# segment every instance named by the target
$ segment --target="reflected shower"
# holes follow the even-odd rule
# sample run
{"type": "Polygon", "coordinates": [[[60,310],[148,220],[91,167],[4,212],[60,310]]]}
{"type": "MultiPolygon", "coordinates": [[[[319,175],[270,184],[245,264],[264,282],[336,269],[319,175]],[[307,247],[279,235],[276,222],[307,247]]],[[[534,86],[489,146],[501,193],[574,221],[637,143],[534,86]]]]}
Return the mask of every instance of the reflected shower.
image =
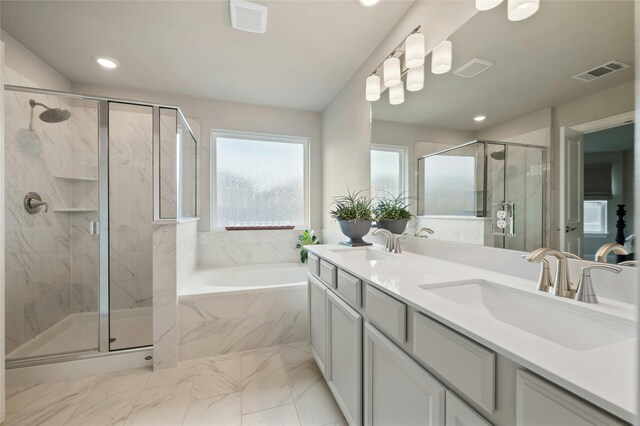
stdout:
{"type": "Polygon", "coordinates": [[[36,106],[41,106],[46,109],[38,116],[42,121],[48,123],[59,123],[68,120],[71,116],[71,112],[63,108],[51,108],[41,103],[37,102],[33,99],[29,99],[29,104],[31,107],[31,113],[30,117],[29,130],[33,132],[36,129],[33,125],[33,113],[36,106]]]}

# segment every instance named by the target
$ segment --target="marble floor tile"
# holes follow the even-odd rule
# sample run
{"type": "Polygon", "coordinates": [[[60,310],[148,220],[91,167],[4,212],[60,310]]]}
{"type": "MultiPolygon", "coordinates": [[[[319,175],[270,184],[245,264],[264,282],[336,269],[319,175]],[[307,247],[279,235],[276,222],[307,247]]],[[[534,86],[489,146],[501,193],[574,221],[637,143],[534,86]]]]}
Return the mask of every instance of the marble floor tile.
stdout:
{"type": "Polygon", "coordinates": [[[241,372],[241,360],[240,356],[234,355],[223,355],[220,356],[198,360],[194,362],[194,373],[192,395],[195,399],[206,399],[240,391],[242,387],[241,372]]]}
{"type": "Polygon", "coordinates": [[[236,426],[241,424],[242,413],[241,402],[241,392],[236,392],[203,399],[197,399],[192,397],[191,401],[187,407],[183,425],[186,426],[236,426]]]}
{"type": "Polygon", "coordinates": [[[148,389],[143,389],[125,422],[125,426],[173,426],[182,424],[186,411],[188,405],[191,400],[191,391],[192,383],[188,382],[150,388],[148,389]]]}
{"type": "Polygon", "coordinates": [[[277,347],[267,349],[248,352],[241,355],[242,403],[242,410],[243,414],[251,413],[292,403],[291,392],[277,347]]]}
{"type": "Polygon", "coordinates": [[[286,405],[249,414],[242,416],[242,426],[293,426],[300,425],[297,415],[295,407],[293,404],[286,405]]]}
{"type": "Polygon", "coordinates": [[[49,384],[44,384],[26,385],[10,387],[6,388],[5,413],[5,421],[9,421],[29,403],[45,390],[45,389],[49,384]]]}
{"type": "Polygon", "coordinates": [[[279,349],[282,360],[291,388],[292,395],[298,414],[301,426],[320,426],[336,422],[345,421],[341,411],[315,362],[306,342],[280,346],[279,349]]]}

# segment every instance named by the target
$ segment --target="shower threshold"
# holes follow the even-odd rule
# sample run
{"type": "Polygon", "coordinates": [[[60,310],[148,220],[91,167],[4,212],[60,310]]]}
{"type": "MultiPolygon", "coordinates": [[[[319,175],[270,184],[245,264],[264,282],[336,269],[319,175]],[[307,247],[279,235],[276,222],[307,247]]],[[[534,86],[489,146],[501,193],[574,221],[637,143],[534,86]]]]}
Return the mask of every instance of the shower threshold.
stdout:
{"type": "MultiPolygon", "coordinates": [[[[82,352],[97,350],[98,336],[98,316],[96,312],[71,314],[35,337],[7,354],[7,361],[52,355],[82,352]]],[[[110,350],[117,350],[152,345],[152,307],[146,307],[129,309],[115,310],[111,312],[110,321],[110,337],[116,339],[110,346],[110,350]]]]}

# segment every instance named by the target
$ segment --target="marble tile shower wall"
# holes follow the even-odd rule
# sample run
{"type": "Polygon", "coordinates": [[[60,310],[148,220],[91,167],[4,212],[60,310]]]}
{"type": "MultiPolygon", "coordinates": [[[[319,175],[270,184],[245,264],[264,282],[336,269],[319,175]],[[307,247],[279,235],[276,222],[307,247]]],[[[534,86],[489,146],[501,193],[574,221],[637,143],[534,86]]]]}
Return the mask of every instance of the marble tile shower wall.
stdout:
{"type": "Polygon", "coordinates": [[[297,230],[267,230],[265,231],[232,231],[198,232],[198,265],[200,269],[219,268],[240,265],[266,263],[299,262],[299,252],[294,248],[297,242],[297,238],[301,231],[297,230]]]}
{"type": "MultiPolygon", "coordinates": [[[[14,92],[7,92],[5,105],[6,229],[6,350],[9,352],[41,333],[70,314],[71,310],[70,284],[71,280],[71,241],[70,234],[71,218],[69,214],[53,212],[55,206],[66,205],[70,199],[71,191],[69,182],[51,176],[67,176],[70,172],[69,121],[58,124],[48,124],[41,122],[36,113],[34,121],[35,132],[29,131],[30,107],[28,101],[33,98],[52,107],[70,107],[57,97],[14,92]],[[51,206],[48,213],[28,214],[23,207],[23,198],[28,191],[37,191],[51,206]]],[[[36,85],[10,68],[5,66],[5,81],[10,84],[32,86],[36,85]]]]}

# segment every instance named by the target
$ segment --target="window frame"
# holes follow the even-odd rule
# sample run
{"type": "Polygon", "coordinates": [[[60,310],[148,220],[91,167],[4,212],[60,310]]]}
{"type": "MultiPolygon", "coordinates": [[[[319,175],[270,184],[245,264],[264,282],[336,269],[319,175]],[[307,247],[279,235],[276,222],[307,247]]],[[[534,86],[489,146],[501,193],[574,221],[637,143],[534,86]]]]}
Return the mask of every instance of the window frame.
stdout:
{"type": "Polygon", "coordinates": [[[304,214],[304,224],[294,224],[294,230],[308,229],[310,225],[310,157],[310,138],[298,136],[289,136],[263,133],[238,131],[218,129],[211,129],[210,134],[210,174],[209,178],[210,186],[209,190],[210,224],[211,231],[226,231],[225,227],[217,226],[217,182],[216,178],[217,174],[217,138],[252,140],[264,142],[291,143],[303,145],[303,155],[304,159],[303,168],[303,176],[304,180],[303,184],[304,214]]]}
{"type": "MultiPolygon", "coordinates": [[[[408,151],[408,147],[395,145],[381,144],[371,144],[370,149],[370,157],[371,155],[371,151],[378,151],[395,152],[400,154],[400,182],[401,186],[400,190],[400,194],[406,197],[410,196],[409,191],[409,174],[408,151]]],[[[370,163],[370,170],[369,183],[371,196],[373,196],[372,185],[372,169],[370,163]]]]}
{"type": "Polygon", "coordinates": [[[601,224],[600,230],[594,231],[586,231],[586,222],[583,216],[583,232],[585,235],[596,236],[609,235],[608,216],[608,200],[604,199],[600,200],[593,200],[583,200],[583,204],[582,208],[584,213],[586,210],[585,203],[593,203],[595,202],[600,203],[604,203],[603,205],[601,204],[600,208],[602,212],[600,224],[601,224]]]}

